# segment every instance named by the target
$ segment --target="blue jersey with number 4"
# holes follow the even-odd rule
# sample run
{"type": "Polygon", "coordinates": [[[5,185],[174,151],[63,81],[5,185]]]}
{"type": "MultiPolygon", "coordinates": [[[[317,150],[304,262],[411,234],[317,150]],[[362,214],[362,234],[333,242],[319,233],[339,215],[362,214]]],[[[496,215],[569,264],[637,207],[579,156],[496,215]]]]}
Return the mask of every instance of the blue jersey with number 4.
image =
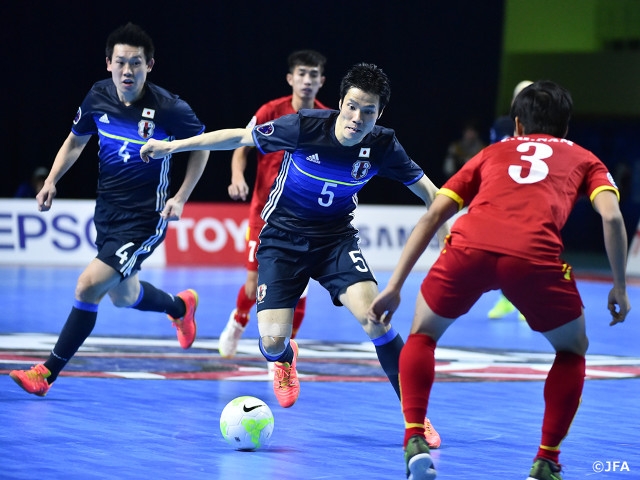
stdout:
{"type": "Polygon", "coordinates": [[[356,231],[351,224],[353,212],[357,205],[357,194],[364,185],[376,175],[386,177],[410,186],[425,175],[422,170],[407,154],[396,138],[393,130],[377,126],[356,146],[344,146],[339,143],[334,132],[338,111],[309,109],[254,127],[253,138],[258,148],[264,153],[284,150],[285,154],[280,171],[272,187],[266,204],[262,212],[262,217],[267,223],[283,230],[316,237],[340,234],[352,234],[356,231]]]}
{"type": "Polygon", "coordinates": [[[144,93],[141,99],[128,106],[120,101],[112,79],[105,79],[94,84],[79,108],[73,123],[72,132],[79,136],[98,134],[99,140],[99,158],[98,199],[118,208],[138,212],[161,211],[169,195],[171,156],[144,163],[140,157],[140,148],[150,138],[165,140],[181,139],[200,134],[205,128],[187,103],[168,91],[149,82],[145,84],[144,93]]]}

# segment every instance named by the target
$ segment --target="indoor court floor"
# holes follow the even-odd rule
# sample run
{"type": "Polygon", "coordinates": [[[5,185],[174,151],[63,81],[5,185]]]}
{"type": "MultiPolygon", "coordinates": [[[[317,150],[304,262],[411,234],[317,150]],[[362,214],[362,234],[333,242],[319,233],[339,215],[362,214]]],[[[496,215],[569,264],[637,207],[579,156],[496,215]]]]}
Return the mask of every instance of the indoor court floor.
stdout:
{"type": "MultiPolygon", "coordinates": [[[[226,322],[245,274],[243,269],[186,268],[142,269],[141,278],[174,293],[189,287],[199,291],[198,338],[190,350],[181,350],[165,315],[114,308],[106,298],[101,304],[94,332],[44,398],[26,394],[7,376],[10,369],[25,369],[47,357],[70,309],[79,268],[0,267],[0,298],[5,309],[0,324],[0,479],[132,479],[381,480],[405,478],[402,447],[403,423],[398,400],[378,364],[373,347],[347,309],[334,307],[325,291],[315,281],[310,284],[306,317],[299,334],[301,394],[297,403],[287,410],[278,406],[257,343],[257,324],[252,317],[235,359],[222,359],[217,352],[217,339],[226,322]],[[253,452],[234,451],[222,438],[219,428],[219,413],[232,398],[248,394],[263,399],[274,412],[275,428],[269,446],[253,452]]],[[[439,479],[526,479],[538,445],[543,403],[543,380],[553,358],[550,346],[513,313],[500,321],[485,317],[499,293],[489,292],[444,335],[436,352],[437,376],[428,414],[442,438],[442,447],[432,452],[439,479]]],[[[610,285],[603,276],[577,272],[578,284],[585,305],[590,342],[583,402],[562,449],[565,479],[640,479],[640,346],[640,324],[634,309],[625,323],[610,328],[606,302],[610,285]]],[[[416,272],[408,279],[394,325],[404,338],[408,333],[416,294],[424,272],[416,272]]],[[[632,306],[640,311],[640,281],[628,285],[632,306]]],[[[380,285],[386,284],[390,272],[377,272],[380,285]]]]}

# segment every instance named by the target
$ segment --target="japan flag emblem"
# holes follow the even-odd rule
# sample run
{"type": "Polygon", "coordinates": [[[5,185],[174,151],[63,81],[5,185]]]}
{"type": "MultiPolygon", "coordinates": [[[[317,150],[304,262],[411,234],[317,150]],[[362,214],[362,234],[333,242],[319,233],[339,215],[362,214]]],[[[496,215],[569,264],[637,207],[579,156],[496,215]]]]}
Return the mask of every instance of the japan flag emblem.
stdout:
{"type": "Polygon", "coordinates": [[[258,303],[262,302],[266,296],[267,288],[266,284],[262,284],[257,287],[256,294],[256,299],[258,303]]]}

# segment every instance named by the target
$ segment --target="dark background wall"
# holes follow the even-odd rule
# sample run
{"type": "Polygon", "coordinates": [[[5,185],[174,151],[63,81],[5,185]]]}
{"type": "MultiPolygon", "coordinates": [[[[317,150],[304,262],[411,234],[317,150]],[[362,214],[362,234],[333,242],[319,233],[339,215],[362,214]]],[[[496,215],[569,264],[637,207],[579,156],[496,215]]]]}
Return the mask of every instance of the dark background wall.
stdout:
{"type": "MultiPolygon", "coordinates": [[[[109,31],[130,20],[147,30],[156,42],[156,64],[148,79],[174,92],[190,103],[209,130],[244,126],[263,102],[291,92],[286,82],[286,56],[295,49],[314,48],[328,56],[325,84],[318,96],[326,105],[337,108],[339,80],[351,65],[363,61],[379,64],[392,80],[392,99],[379,123],[395,129],[400,142],[438,186],[443,183],[442,164],[448,143],[460,135],[463,122],[475,118],[486,136],[495,115],[502,114],[516,78],[549,78],[560,82],[573,92],[576,108],[568,137],[591,150],[607,164],[621,186],[623,211],[629,232],[634,232],[640,213],[640,117],[634,109],[608,111],[610,105],[637,105],[638,51],[635,31],[622,52],[600,35],[605,16],[598,9],[610,6],[609,2],[570,0],[574,6],[592,5],[590,9],[560,7],[552,0],[536,0],[535,5],[514,0],[393,2],[380,0],[356,3],[333,1],[121,1],[0,1],[0,101],[0,142],[3,147],[0,197],[12,197],[17,187],[38,165],[50,166],[69,129],[80,102],[95,81],[108,77],[103,46],[109,31]],[[569,33],[562,25],[579,20],[582,27],[569,33]]],[[[600,220],[586,200],[580,200],[563,233],[567,249],[603,251],[600,220]]],[[[94,198],[97,175],[97,141],[92,141],[76,164],[58,184],[59,198],[94,198]]],[[[191,201],[227,201],[231,152],[214,152],[191,201]]],[[[419,202],[406,188],[384,179],[375,179],[359,194],[361,203],[398,204],[419,202]]],[[[185,156],[175,156],[174,186],[181,178],[185,156]]],[[[248,181],[253,182],[252,168],[248,170],[248,181]]],[[[623,12],[614,18],[630,17],[623,12]]],[[[609,30],[622,31],[613,24],[609,30]]]]}
{"type": "MultiPolygon", "coordinates": [[[[328,57],[325,85],[318,96],[328,106],[337,107],[339,80],[350,65],[362,61],[377,63],[388,73],[392,82],[391,102],[379,123],[395,129],[403,146],[437,184],[442,183],[441,165],[448,143],[459,135],[461,122],[475,116],[486,132],[495,114],[501,48],[503,1],[394,2],[375,0],[364,2],[250,1],[115,2],[22,0],[18,2],[0,2],[2,65],[1,77],[3,174],[0,178],[0,197],[11,197],[18,184],[38,165],[50,166],[57,151],[69,132],[73,115],[92,83],[109,75],[105,66],[104,44],[109,31],[129,20],[139,24],[149,32],[156,44],[156,64],[148,79],[170,90],[188,101],[209,130],[227,127],[244,127],[257,108],[266,101],[291,92],[285,80],[287,55],[296,48],[316,48],[328,57]]],[[[94,198],[97,172],[96,144],[93,140],[75,165],[58,184],[60,198],[94,198]]],[[[230,152],[215,152],[191,200],[228,201],[226,189],[230,176],[230,152]]],[[[362,203],[417,202],[405,188],[384,180],[375,180],[359,195],[362,203]]]]}

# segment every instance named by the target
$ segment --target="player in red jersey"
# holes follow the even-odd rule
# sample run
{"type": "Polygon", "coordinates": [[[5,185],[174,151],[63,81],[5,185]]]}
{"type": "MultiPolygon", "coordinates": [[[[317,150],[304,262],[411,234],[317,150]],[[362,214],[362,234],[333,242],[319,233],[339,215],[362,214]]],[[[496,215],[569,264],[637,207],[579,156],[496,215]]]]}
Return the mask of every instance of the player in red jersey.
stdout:
{"type": "MultiPolygon", "coordinates": [[[[509,137],[513,136],[515,128],[513,119],[507,114],[497,118],[490,129],[490,143],[494,143],[509,137]]],[[[513,305],[501,292],[499,298],[487,314],[488,318],[495,319],[500,319],[517,310],[513,305]]],[[[512,97],[512,102],[522,90],[533,83],[529,80],[522,80],[515,86],[512,97]]],[[[523,313],[518,312],[518,317],[524,321],[525,319],[523,313]]]]}
{"type": "Polygon", "coordinates": [[[389,322],[400,301],[400,290],[413,266],[438,228],[461,208],[468,204],[468,213],[455,221],[445,248],[425,278],[418,296],[411,333],[400,355],[401,400],[405,422],[404,446],[408,477],[414,480],[433,479],[435,471],[423,434],[423,423],[435,374],[435,344],[454,320],[468,311],[485,291],[499,289],[524,315],[531,328],[543,334],[557,353],[546,380],[544,390],[545,408],[542,426],[542,437],[528,480],[560,480],[560,443],[566,435],[580,403],[585,375],[585,356],[588,345],[583,307],[570,266],[560,259],[563,248],[560,233],[579,195],[586,194],[602,218],[605,249],[612,269],[613,287],[607,297],[612,326],[624,321],[630,309],[626,286],[627,237],[619,204],[618,190],[604,164],[592,153],[565,139],[572,107],[570,92],[551,81],[538,81],[523,90],[512,103],[511,114],[516,126],[516,136],[491,145],[474,157],[442,187],[428,211],[418,222],[386,287],[373,302],[368,314],[370,320],[389,322]]]}
{"type": "MultiPolygon", "coordinates": [[[[257,263],[255,254],[259,243],[259,234],[265,222],[260,215],[264,207],[272,185],[279,171],[283,157],[283,151],[264,154],[256,150],[257,168],[254,189],[251,199],[248,228],[246,238],[246,262],[247,276],[237,295],[236,306],[232,312],[219,340],[219,352],[224,357],[232,357],[236,354],[238,343],[249,321],[249,312],[256,302],[257,274],[257,263]]],[[[318,52],[311,50],[298,50],[289,55],[288,60],[289,71],[285,77],[292,90],[292,94],[271,101],[261,106],[251,120],[247,128],[266,123],[287,114],[293,114],[302,109],[328,109],[315,98],[325,80],[324,71],[326,58],[318,52]]],[[[234,151],[232,158],[232,176],[228,191],[231,198],[235,200],[246,200],[249,190],[244,174],[252,147],[240,147],[234,151]]],[[[296,334],[304,317],[306,302],[306,289],[294,310],[293,331],[292,339],[296,334]]]]}

